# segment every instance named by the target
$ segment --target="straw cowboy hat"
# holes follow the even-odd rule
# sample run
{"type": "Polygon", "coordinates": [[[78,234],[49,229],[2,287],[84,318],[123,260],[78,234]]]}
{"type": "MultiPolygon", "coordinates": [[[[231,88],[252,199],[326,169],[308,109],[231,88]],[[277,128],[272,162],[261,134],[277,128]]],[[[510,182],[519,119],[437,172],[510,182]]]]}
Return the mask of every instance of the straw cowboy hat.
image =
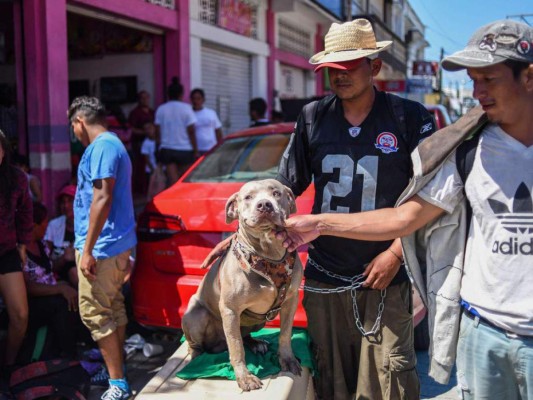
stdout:
{"type": "Polygon", "coordinates": [[[368,20],[361,18],[341,24],[333,23],[325,37],[325,50],[318,53],[311,57],[309,61],[312,64],[321,64],[331,62],[343,62],[371,56],[388,48],[392,43],[392,41],[383,41],[377,42],[374,33],[372,26],[368,20]]]}

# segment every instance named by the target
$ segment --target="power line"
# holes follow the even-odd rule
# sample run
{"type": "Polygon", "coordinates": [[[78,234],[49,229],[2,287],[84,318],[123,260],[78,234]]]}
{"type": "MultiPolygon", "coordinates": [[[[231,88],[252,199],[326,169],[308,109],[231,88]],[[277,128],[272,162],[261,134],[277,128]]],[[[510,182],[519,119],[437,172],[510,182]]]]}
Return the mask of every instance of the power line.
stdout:
{"type": "Polygon", "coordinates": [[[426,13],[440,30],[440,31],[428,25],[426,25],[426,27],[434,32],[451,43],[461,48],[464,46],[460,43],[450,37],[444,33],[442,32],[446,31],[440,24],[436,18],[433,15],[427,8],[423,1],[418,2],[422,7],[426,13]]]}
{"type": "Polygon", "coordinates": [[[435,29],[430,26],[426,26],[426,27],[443,38],[447,40],[452,44],[460,48],[462,48],[464,47],[464,43],[462,44],[457,41],[453,39],[447,35],[435,29]]]}
{"type": "Polygon", "coordinates": [[[525,23],[530,26],[531,26],[531,23],[527,20],[528,16],[529,18],[533,17],[533,14],[519,14],[517,15],[507,15],[506,18],[508,19],[515,18],[520,19],[525,23]]]}

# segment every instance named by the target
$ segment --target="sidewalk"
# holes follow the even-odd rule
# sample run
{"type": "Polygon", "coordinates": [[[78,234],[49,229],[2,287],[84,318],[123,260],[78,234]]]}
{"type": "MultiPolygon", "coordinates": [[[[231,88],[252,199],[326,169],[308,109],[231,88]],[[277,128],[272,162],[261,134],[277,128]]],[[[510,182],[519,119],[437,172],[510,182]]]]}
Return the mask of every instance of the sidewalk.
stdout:
{"type": "MultiPolygon", "coordinates": [[[[138,394],[142,389],[161,368],[175,351],[179,347],[180,341],[179,335],[165,335],[156,333],[143,335],[147,342],[159,344],[163,346],[165,352],[155,357],[147,358],[143,355],[142,351],[138,351],[127,358],[127,373],[134,395],[138,394]]],[[[442,385],[437,383],[427,376],[429,359],[427,351],[425,352],[417,352],[417,368],[421,383],[421,399],[455,400],[459,399],[455,388],[456,382],[455,371],[448,385],[442,385]]],[[[100,387],[92,386],[87,400],[99,400],[105,389],[100,387]]]]}
{"type": "MultiPolygon", "coordinates": [[[[156,333],[147,334],[144,331],[143,336],[148,343],[152,343],[162,345],[164,349],[163,353],[154,357],[147,358],[143,355],[142,350],[137,351],[126,358],[127,372],[127,376],[134,394],[135,395],[141,391],[142,389],[166,362],[169,357],[173,354],[180,344],[180,335],[176,335],[156,333]]],[[[101,396],[107,388],[92,386],[86,400],[99,400],[101,396]]]]}
{"type": "Polygon", "coordinates": [[[427,375],[429,363],[428,352],[426,351],[417,351],[417,369],[421,384],[421,399],[455,400],[461,399],[460,398],[455,390],[456,382],[455,368],[453,371],[449,384],[445,385],[442,385],[436,382],[427,375]]]}

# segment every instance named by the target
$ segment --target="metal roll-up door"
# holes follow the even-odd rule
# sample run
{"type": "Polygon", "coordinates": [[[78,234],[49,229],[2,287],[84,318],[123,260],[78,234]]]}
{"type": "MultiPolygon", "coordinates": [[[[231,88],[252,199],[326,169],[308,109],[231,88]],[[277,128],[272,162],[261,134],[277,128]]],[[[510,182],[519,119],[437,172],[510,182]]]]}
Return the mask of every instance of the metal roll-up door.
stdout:
{"type": "Polygon", "coordinates": [[[220,46],[203,44],[202,49],[202,83],[206,96],[206,106],[216,111],[223,125],[224,135],[247,127],[251,124],[248,109],[248,103],[251,97],[251,60],[248,54],[220,46]]]}

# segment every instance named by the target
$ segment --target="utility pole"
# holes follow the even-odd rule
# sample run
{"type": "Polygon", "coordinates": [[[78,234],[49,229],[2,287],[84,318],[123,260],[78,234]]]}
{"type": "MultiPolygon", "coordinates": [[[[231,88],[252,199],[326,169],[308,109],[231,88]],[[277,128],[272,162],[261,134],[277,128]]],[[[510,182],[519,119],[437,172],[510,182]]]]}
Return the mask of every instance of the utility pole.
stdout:
{"type": "Polygon", "coordinates": [[[352,19],[352,9],[351,4],[352,0],[344,0],[344,9],[345,17],[346,21],[351,21],[352,19]]]}
{"type": "Polygon", "coordinates": [[[438,83],[439,97],[439,103],[442,104],[444,99],[442,87],[443,75],[442,61],[444,57],[444,49],[445,48],[441,47],[440,57],[439,68],[439,79],[438,83]]]}

